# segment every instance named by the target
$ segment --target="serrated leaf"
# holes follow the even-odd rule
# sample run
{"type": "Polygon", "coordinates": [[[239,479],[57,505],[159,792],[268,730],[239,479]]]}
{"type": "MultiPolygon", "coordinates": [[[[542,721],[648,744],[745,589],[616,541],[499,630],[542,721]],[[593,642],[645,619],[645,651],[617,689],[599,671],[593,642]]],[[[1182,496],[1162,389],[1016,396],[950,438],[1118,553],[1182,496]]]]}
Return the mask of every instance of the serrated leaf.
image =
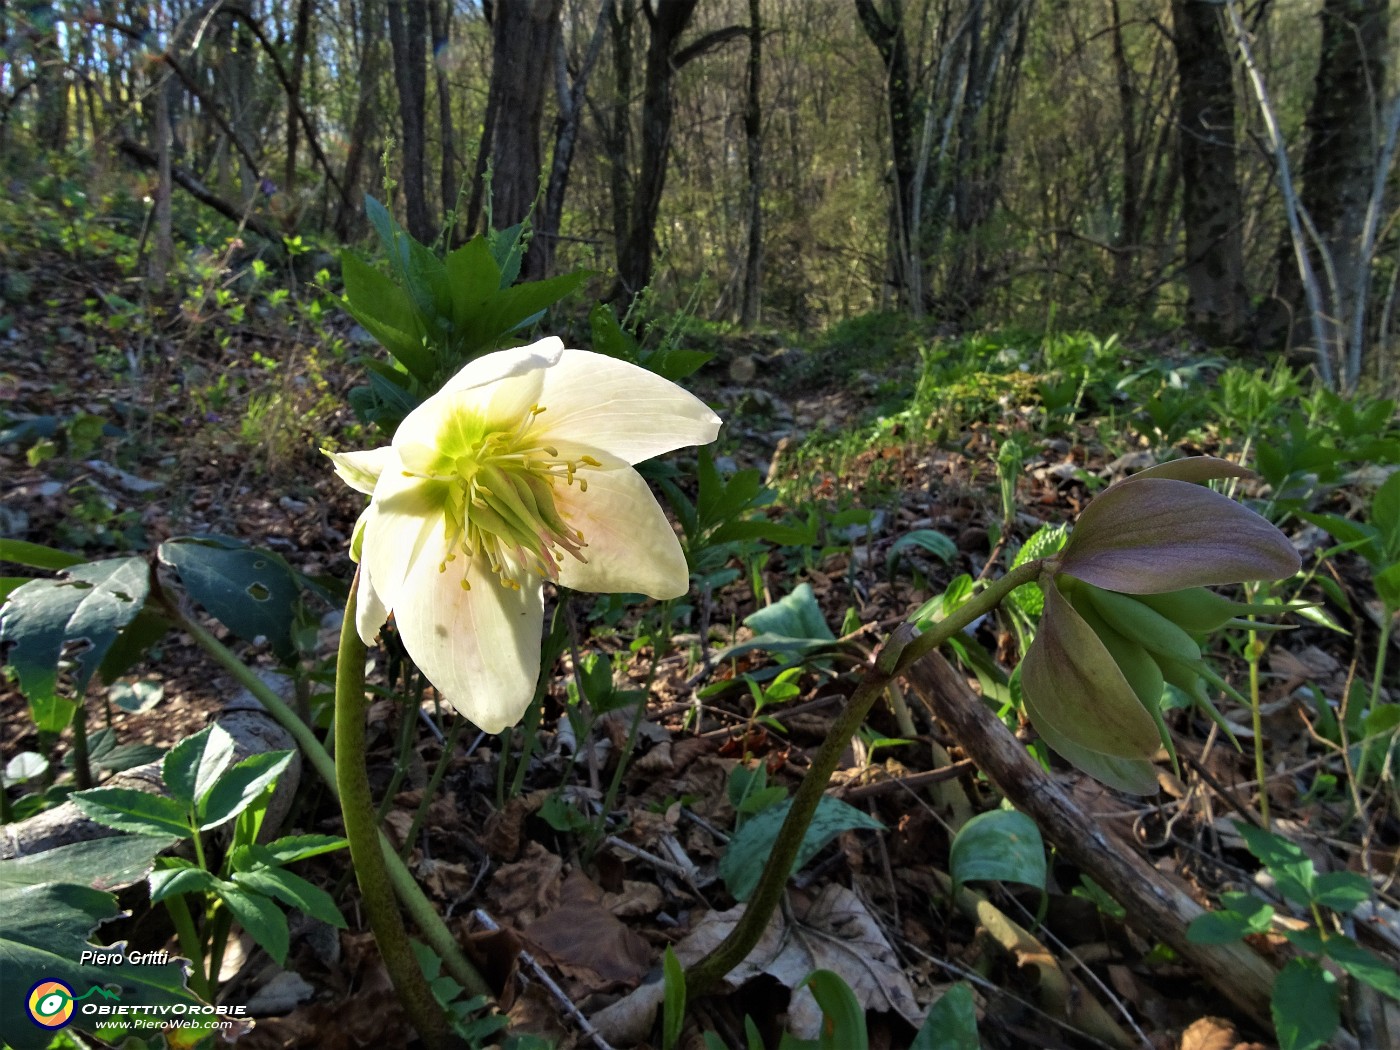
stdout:
{"type": "Polygon", "coordinates": [[[289,945],[289,932],[286,917],[272,900],[258,893],[249,891],[235,884],[215,879],[213,887],[214,892],[228,907],[234,918],[259,947],[263,948],[280,967],[284,964],[289,945]]]}
{"type": "Polygon", "coordinates": [[[1314,864],[1298,846],[1282,837],[1250,824],[1235,820],[1234,825],[1243,838],[1249,851],[1260,860],[1276,880],[1278,890],[1284,897],[1304,905],[1311,903],[1316,876],[1314,864]]]}
{"type": "Polygon", "coordinates": [[[1245,893],[1222,894],[1223,910],[1208,912],[1195,918],[1188,927],[1187,936],[1192,943],[1209,944],[1229,943],[1241,940],[1247,935],[1268,932],[1274,913],[1273,907],[1261,899],[1245,893]]]}
{"type": "Polygon", "coordinates": [[[263,790],[277,778],[297,754],[293,751],[279,751],[254,755],[240,762],[222,776],[197,802],[196,817],[200,831],[213,828],[235,817],[256,800],[263,790]]]}
{"type": "Polygon", "coordinates": [[[180,867],[152,872],[149,879],[149,891],[151,904],[156,904],[168,898],[188,893],[206,893],[214,887],[216,879],[209,871],[195,867],[180,867]]]}
{"type": "Polygon", "coordinates": [[[1024,814],[1013,810],[995,810],[972,817],[956,834],[950,849],[950,873],[956,886],[974,880],[994,880],[1018,882],[1043,890],[1045,886],[1046,866],[1043,840],[1036,823],[1024,814]]]}
{"type": "Polygon", "coordinates": [[[1341,913],[1349,913],[1371,897],[1371,887],[1369,881],[1357,872],[1339,871],[1317,875],[1312,887],[1313,902],[1341,913]]]}
{"type": "Polygon", "coordinates": [[[175,538],[159,545],[160,560],[176,569],[189,596],[243,640],[251,642],[265,637],[275,653],[284,660],[292,659],[296,652],[292,634],[300,588],[297,577],[283,559],[269,551],[254,549],[232,538],[211,535],[175,538]]]}
{"type": "MultiPolygon", "coordinates": [[[[83,951],[94,947],[89,938],[96,926],[119,915],[115,895],[73,884],[47,883],[23,887],[0,886],[0,913],[7,917],[0,934],[0,985],[7,993],[0,996],[0,1031],[13,1050],[44,1050],[54,1034],[32,1023],[27,1011],[27,996],[22,993],[40,977],[64,982],[75,997],[89,994],[92,987],[120,989],[122,1005],[154,1007],[182,1004],[188,1009],[201,1002],[185,986],[183,965],[177,961],[156,965],[85,965],[79,962],[83,951]]],[[[98,1018],[77,1012],[73,1025],[92,1033],[98,1018]]],[[[103,950],[125,954],[126,946],[120,942],[103,950]]],[[[110,1031],[108,1038],[119,1041],[126,1027],[110,1031]]],[[[105,1025],[115,1021],[111,1016],[100,1018],[105,1025]]]]}
{"type": "Polygon", "coordinates": [[[268,844],[248,847],[240,847],[234,851],[234,862],[237,867],[239,850],[248,850],[249,861],[257,860],[274,865],[285,865],[348,847],[348,842],[344,837],[312,834],[282,837],[268,844]]]}
{"type": "Polygon", "coordinates": [[[101,838],[54,848],[35,855],[0,861],[0,887],[32,886],[50,882],[66,882],[105,891],[115,891],[144,880],[149,872],[156,856],[178,840],[174,838],[143,835],[121,835],[101,838]]]}
{"type": "MultiPolygon", "coordinates": [[[[780,805],[772,806],[749,818],[730,841],[719,866],[719,872],[735,900],[745,901],[752,895],[782,825],[792,805],[790,800],[780,805]]],[[[881,830],[883,824],[857,809],[832,797],[822,797],[801,843],[790,874],[799,870],[839,834],[854,829],[881,830]]]]}
{"type": "Polygon", "coordinates": [[[173,799],[129,788],[103,787],[73,793],[70,798],[87,816],[106,826],[138,834],[190,838],[191,834],[185,809],[173,799]]]}
{"type": "Polygon", "coordinates": [[[1345,936],[1333,934],[1325,942],[1325,954],[1353,977],[1393,999],[1400,1000],[1400,975],[1393,965],[1345,936]]]}
{"type": "Polygon", "coordinates": [[[1340,1024],[1338,988],[1333,977],[1312,960],[1294,959],[1287,964],[1275,979],[1271,1000],[1271,1011],[1281,1050],[1312,1050],[1327,1043],[1340,1024]]]}
{"type": "Polygon", "coordinates": [[[233,882],[237,885],[275,899],[290,907],[296,908],[321,922],[340,928],[346,928],[346,923],[330,894],[297,875],[279,867],[265,867],[233,874],[233,882]]]}
{"type": "Polygon", "coordinates": [[[236,745],[232,737],[217,724],[213,724],[180,742],[167,754],[162,767],[163,778],[170,795],[185,807],[191,807],[206,794],[233,761],[236,745]]]}
{"type": "Polygon", "coordinates": [[[74,689],[79,697],[121,630],[135,618],[145,604],[149,589],[149,568],[144,559],[135,557],[103,560],[75,566],[59,579],[34,579],[16,589],[0,609],[0,642],[14,642],[7,659],[18,675],[21,689],[33,705],[49,705],[55,698],[59,659],[68,656],[75,660],[74,689]],[[74,653],[69,646],[83,646],[74,653]]]}

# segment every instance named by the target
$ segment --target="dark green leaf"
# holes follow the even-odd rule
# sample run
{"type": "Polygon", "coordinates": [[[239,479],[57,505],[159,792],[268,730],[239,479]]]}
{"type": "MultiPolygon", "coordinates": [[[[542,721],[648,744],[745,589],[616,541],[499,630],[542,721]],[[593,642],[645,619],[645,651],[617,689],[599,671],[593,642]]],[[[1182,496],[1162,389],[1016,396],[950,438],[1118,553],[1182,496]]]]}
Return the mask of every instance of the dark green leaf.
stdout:
{"type": "Polygon", "coordinates": [[[189,838],[192,834],[185,809],[175,800],[151,793],[128,788],[104,787],[74,793],[70,798],[86,815],[101,824],[121,830],[140,834],[189,838]]]}
{"type": "Polygon", "coordinates": [[[132,557],[99,561],[72,567],[62,579],[34,579],[15,590],[0,609],[0,642],[13,642],[8,658],[18,675],[21,689],[34,705],[54,700],[59,663],[64,656],[76,659],[75,690],[80,697],[119,632],[139,614],[149,591],[149,568],[144,559],[132,557]]]}
{"type": "MultiPolygon", "coordinates": [[[[259,852],[259,856],[266,855],[265,863],[279,865],[291,864],[311,857],[346,848],[349,842],[342,837],[312,834],[282,837],[264,846],[255,847],[259,852]]],[[[235,866],[237,866],[238,850],[235,850],[235,866]]]]}
{"type": "Polygon", "coordinates": [[[278,867],[270,867],[235,873],[233,877],[234,884],[275,899],[290,907],[296,908],[321,922],[340,928],[346,928],[346,923],[330,894],[291,872],[278,867]]]}
{"type": "Polygon", "coordinates": [[[663,1005],[662,1050],[672,1050],[678,1044],[684,1022],[686,1002],[685,972],[669,943],[663,952],[663,1005]]]}
{"type": "Polygon", "coordinates": [[[215,877],[206,870],[195,867],[179,867],[155,871],[150,875],[149,884],[150,900],[153,905],[168,898],[190,893],[204,894],[213,889],[216,881],[215,877]]]}
{"type": "MultiPolygon", "coordinates": [[[[770,807],[749,818],[731,839],[719,866],[720,873],[735,900],[745,901],[752,895],[783,823],[791,807],[790,801],[770,807]]],[[[877,820],[847,804],[831,797],[822,797],[806,831],[792,869],[795,873],[840,833],[855,829],[879,830],[883,827],[877,820]]]]}
{"type": "Polygon", "coordinates": [[[1288,963],[1275,979],[1271,1002],[1271,1011],[1281,1050],[1312,1050],[1327,1043],[1339,1026],[1338,990],[1334,978],[1312,960],[1294,959],[1288,963]]]}
{"type": "Polygon", "coordinates": [[[265,788],[276,779],[297,754],[293,751],[278,751],[254,755],[240,762],[218,779],[207,793],[198,800],[196,816],[200,830],[213,828],[235,817],[256,800],[265,788]]]}
{"type": "Polygon", "coordinates": [[[255,943],[266,951],[279,966],[284,965],[289,945],[289,932],[286,917],[272,900],[262,894],[249,891],[235,884],[215,879],[213,888],[218,897],[227,905],[234,918],[255,943]]]}
{"type": "Polygon", "coordinates": [[[1296,903],[1307,905],[1312,900],[1315,877],[1314,864],[1299,847],[1286,839],[1250,824],[1234,821],[1235,826],[1245,841],[1250,852],[1261,861],[1276,881],[1279,893],[1296,903]]]}
{"type": "Polygon", "coordinates": [[[950,849],[950,872],[956,886],[974,880],[994,880],[1018,882],[1043,890],[1045,886],[1046,868],[1043,839],[1035,822],[1022,813],[1012,810],[994,810],[973,817],[956,834],[950,849]]]}
{"type": "MultiPolygon", "coordinates": [[[[45,883],[36,886],[0,887],[0,915],[6,916],[0,932],[0,1000],[0,1031],[13,1050],[42,1050],[49,1045],[54,1033],[33,1024],[28,1014],[26,991],[40,978],[62,981],[75,997],[91,994],[91,988],[119,989],[122,1005],[151,1007],[199,1004],[199,1000],[185,988],[183,965],[177,961],[159,965],[114,964],[101,966],[80,963],[83,951],[95,947],[88,938],[99,924],[118,917],[115,895],[73,884],[45,883]]],[[[78,1012],[74,1025],[81,1030],[93,1032],[97,1018],[78,1012]]],[[[124,954],[126,946],[120,942],[105,950],[124,954]]],[[[119,1043],[122,1032],[113,1035],[119,1043]]]]}
{"type": "Polygon", "coordinates": [[[929,1009],[925,1021],[910,1047],[910,1050],[980,1050],[975,1003],[970,986],[962,981],[949,987],[929,1009]]]}
{"type": "Polygon", "coordinates": [[[266,638],[275,653],[285,661],[294,658],[296,652],[292,635],[300,589],[296,574],[280,557],[268,551],[248,547],[237,540],[216,536],[174,538],[159,545],[160,560],[176,569],[189,595],[244,641],[266,638]]]}
{"type": "Polygon", "coordinates": [[[167,754],[162,767],[163,778],[170,795],[186,808],[193,807],[207,792],[233,761],[236,745],[232,737],[217,724],[213,724],[180,742],[167,754]]]}
{"type": "Polygon", "coordinates": [[[35,855],[0,861],[0,887],[37,885],[47,882],[64,882],[87,886],[95,890],[114,891],[132,885],[146,878],[157,854],[179,840],[146,835],[118,835],[61,846],[35,855]]]}
{"type": "Polygon", "coordinates": [[[1314,902],[1341,913],[1349,913],[1371,897],[1371,889],[1369,881],[1359,873],[1344,871],[1326,873],[1316,877],[1312,888],[1314,902]]]}
{"type": "Polygon", "coordinates": [[[1346,937],[1335,934],[1325,940],[1325,954],[1355,978],[1393,999],[1400,1000],[1400,975],[1393,965],[1346,937]]]}

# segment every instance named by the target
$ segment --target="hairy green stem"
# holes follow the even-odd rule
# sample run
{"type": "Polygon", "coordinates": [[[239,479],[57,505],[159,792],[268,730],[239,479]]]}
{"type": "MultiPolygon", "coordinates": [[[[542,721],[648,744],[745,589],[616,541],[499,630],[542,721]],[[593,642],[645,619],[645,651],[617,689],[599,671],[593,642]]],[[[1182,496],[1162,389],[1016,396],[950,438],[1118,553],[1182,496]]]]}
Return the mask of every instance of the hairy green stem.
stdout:
{"type": "MultiPolygon", "coordinates": [[[[335,765],[325,747],[308,724],[299,718],[289,705],[227,647],[205,629],[181,613],[173,601],[165,601],[166,611],[180,629],[184,631],[260,702],[269,715],[291,735],[307,760],[338,799],[335,765]]],[[[462,951],[455,938],[395,851],[393,845],[381,831],[379,836],[391,880],[401,903],[433,950],[441,957],[448,972],[472,996],[494,997],[489,985],[462,951]]]]}
{"type": "Polygon", "coordinates": [[[342,625],[336,675],[335,702],[336,774],[345,829],[365,911],[384,962],[406,1013],[429,1047],[435,1050],[446,1046],[451,1026],[441,1006],[437,1003],[414,954],[398,907],[379,839],[375,808],[366,768],[364,669],[367,651],[355,627],[356,588],[352,585],[342,625]]]}
{"type": "Polygon", "coordinates": [[[207,1003],[213,1003],[213,982],[207,972],[208,968],[204,948],[187,903],[182,895],[175,894],[165,898],[164,903],[174,926],[180,948],[193,965],[189,979],[190,988],[207,1003]]]}
{"type": "Polygon", "coordinates": [[[794,795],[790,809],[766,863],[760,881],[743,914],[726,938],[686,972],[687,995],[693,999],[711,992],[725,976],[748,956],[763,934],[781,898],[806,831],[843,753],[877,699],[900,673],[981,616],[991,611],[1016,587],[1035,580],[1043,567],[1040,559],[1021,565],[985,588],[948,617],[929,626],[922,634],[914,624],[904,623],[889,636],[816,753],[794,795]]]}

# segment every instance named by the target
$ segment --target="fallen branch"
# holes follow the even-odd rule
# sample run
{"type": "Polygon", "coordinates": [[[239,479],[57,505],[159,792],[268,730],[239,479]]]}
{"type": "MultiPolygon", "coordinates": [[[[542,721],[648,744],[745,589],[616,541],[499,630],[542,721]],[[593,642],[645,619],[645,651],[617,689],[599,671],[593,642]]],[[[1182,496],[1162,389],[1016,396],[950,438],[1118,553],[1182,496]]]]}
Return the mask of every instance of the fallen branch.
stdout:
{"type": "Polygon", "coordinates": [[[909,682],[947,725],[966,752],[1014,806],[1032,818],[1063,856],[1105,889],[1126,909],[1127,921],[1190,961],[1217,991],[1266,1028],[1271,1028],[1269,1003],[1275,974],[1271,966],[1243,943],[1199,944],[1187,940],[1186,927],[1204,910],[1180,888],[1166,879],[1139,855],[1110,840],[1092,817],[1077,804],[1059,781],[1040,766],[954,668],[936,651],[905,670],[909,682]]]}
{"type": "MultiPolygon", "coordinates": [[[[197,200],[228,218],[233,222],[247,228],[280,248],[283,242],[283,234],[260,218],[245,212],[207,188],[204,184],[184,170],[171,165],[171,179],[197,200]]],[[[122,139],[118,144],[118,149],[146,167],[157,168],[159,162],[156,153],[129,139],[122,139]]]]}

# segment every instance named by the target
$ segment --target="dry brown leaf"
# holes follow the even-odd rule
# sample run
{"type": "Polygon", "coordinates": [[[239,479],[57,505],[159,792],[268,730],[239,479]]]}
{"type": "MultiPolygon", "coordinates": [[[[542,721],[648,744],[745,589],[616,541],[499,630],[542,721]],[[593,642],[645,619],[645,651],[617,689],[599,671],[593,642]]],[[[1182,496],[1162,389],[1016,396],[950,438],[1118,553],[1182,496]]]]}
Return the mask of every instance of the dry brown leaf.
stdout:
{"type": "Polygon", "coordinates": [[[518,929],[557,906],[562,878],[563,861],[537,842],[526,844],[521,861],[504,865],[496,871],[487,889],[487,897],[491,904],[491,910],[497,919],[518,929]]]}
{"type": "Polygon", "coordinates": [[[522,796],[514,797],[500,810],[492,814],[487,820],[482,844],[493,858],[502,861],[516,861],[520,855],[523,826],[526,819],[539,810],[551,792],[545,788],[522,796]]]}
{"type": "Polygon", "coordinates": [[[575,870],[564,881],[558,906],[525,928],[521,934],[542,955],[582,986],[583,995],[619,986],[635,986],[651,968],[651,949],[647,942],[621,922],[603,905],[603,892],[579,871],[575,870]]]}
{"type": "Polygon", "coordinates": [[[665,898],[659,886],[652,882],[624,880],[621,891],[605,893],[602,904],[610,913],[619,918],[634,917],[654,914],[664,906],[665,898]]]}
{"type": "Polygon", "coordinates": [[[1179,1050],[1234,1050],[1238,1041],[1238,1035],[1234,1026],[1229,1020],[1213,1017],[1202,1017],[1195,1021],[1183,1032],[1179,1045],[1179,1050]]]}

